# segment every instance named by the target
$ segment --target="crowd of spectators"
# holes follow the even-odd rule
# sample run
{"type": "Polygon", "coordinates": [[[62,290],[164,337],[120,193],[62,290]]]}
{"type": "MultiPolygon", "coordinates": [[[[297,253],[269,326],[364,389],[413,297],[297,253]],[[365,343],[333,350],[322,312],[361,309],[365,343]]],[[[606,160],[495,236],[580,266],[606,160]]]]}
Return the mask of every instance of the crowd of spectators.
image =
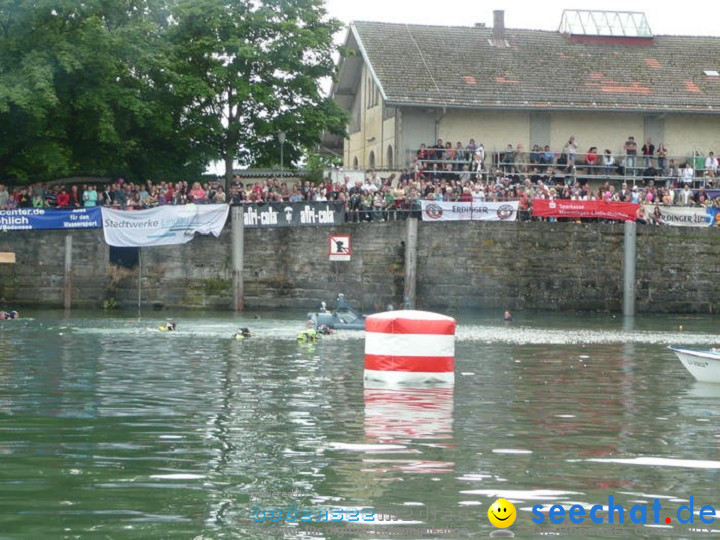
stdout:
{"type": "Polygon", "coordinates": [[[534,145],[528,153],[520,143],[514,147],[510,144],[502,151],[487,151],[482,143],[478,144],[471,138],[467,145],[460,141],[454,144],[438,139],[432,147],[422,144],[412,157],[411,171],[417,176],[451,177],[462,173],[473,178],[493,178],[499,170],[506,174],[530,176],[546,172],[550,169],[557,174],[576,176],[637,177],[643,178],[664,179],[668,188],[674,182],[692,182],[712,185],[718,174],[718,160],[711,150],[706,156],[697,151],[681,159],[670,157],[668,150],[663,143],[655,145],[650,137],[640,146],[631,135],[621,147],[621,152],[614,153],[609,149],[600,150],[595,146],[590,146],[585,153],[579,152],[579,144],[572,134],[561,150],[553,150],[548,146],[534,145]]]}
{"type": "Polygon", "coordinates": [[[436,201],[485,202],[518,201],[521,218],[529,218],[534,199],[596,200],[664,205],[701,206],[720,205],[720,199],[714,198],[706,187],[712,187],[719,163],[712,153],[687,159],[678,167],[661,143],[656,149],[649,138],[640,150],[640,156],[633,154],[634,138],[628,138],[620,164],[608,149],[600,156],[594,146],[581,156],[575,137],[570,137],[561,152],[555,152],[535,145],[529,154],[509,145],[505,152],[488,154],[482,145],[471,139],[467,145],[446,143],[439,139],[433,147],[420,146],[411,167],[384,177],[371,169],[362,181],[351,181],[350,176],[334,181],[328,177],[316,183],[307,180],[290,181],[272,176],[260,181],[252,181],[235,176],[225,192],[221,179],[203,182],[127,182],[121,178],[111,183],[62,185],[37,183],[10,189],[0,184],[0,209],[29,208],[73,208],[103,206],[129,210],[190,203],[227,203],[234,204],[280,202],[288,203],[336,201],[344,206],[348,221],[380,221],[396,219],[418,209],[420,200],[436,201]],[[630,168],[641,173],[630,178],[623,176],[630,168]]]}

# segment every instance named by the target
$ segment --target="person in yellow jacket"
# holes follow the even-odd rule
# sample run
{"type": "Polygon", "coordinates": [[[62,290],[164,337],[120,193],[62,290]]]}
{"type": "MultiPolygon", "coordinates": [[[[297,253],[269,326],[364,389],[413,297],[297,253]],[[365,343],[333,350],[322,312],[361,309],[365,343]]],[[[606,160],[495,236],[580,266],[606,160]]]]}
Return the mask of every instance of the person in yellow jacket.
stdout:
{"type": "Polygon", "coordinates": [[[170,320],[169,319],[165,325],[160,325],[158,328],[159,331],[175,331],[176,329],[176,325],[174,321],[170,320]]]}
{"type": "Polygon", "coordinates": [[[307,324],[305,329],[298,333],[297,338],[298,343],[312,343],[317,342],[318,338],[318,333],[314,327],[314,324],[312,320],[308,320],[307,324]]]}
{"type": "Polygon", "coordinates": [[[247,327],[244,327],[239,329],[239,331],[235,334],[234,338],[237,340],[243,340],[252,336],[253,335],[247,327]]]}

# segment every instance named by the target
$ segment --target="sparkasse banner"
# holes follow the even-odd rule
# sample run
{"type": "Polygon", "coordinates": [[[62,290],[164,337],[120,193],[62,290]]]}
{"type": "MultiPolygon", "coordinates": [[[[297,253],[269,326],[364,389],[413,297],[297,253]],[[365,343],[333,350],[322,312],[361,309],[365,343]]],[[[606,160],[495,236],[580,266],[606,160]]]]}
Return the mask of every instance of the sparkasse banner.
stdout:
{"type": "Polygon", "coordinates": [[[205,205],[190,204],[186,205],[165,206],[144,210],[119,210],[102,208],[103,229],[105,240],[109,245],[117,247],[143,247],[180,244],[190,242],[196,234],[211,234],[218,238],[224,226],[229,212],[229,204],[213,204],[205,205]]]}

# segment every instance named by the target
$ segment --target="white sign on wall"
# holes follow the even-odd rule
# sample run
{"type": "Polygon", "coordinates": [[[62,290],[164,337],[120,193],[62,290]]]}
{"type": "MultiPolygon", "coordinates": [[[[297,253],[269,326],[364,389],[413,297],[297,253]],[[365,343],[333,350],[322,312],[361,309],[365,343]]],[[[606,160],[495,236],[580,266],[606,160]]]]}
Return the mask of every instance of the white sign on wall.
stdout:
{"type": "Polygon", "coordinates": [[[329,261],[351,261],[351,235],[345,235],[331,234],[329,237],[329,261]]]}

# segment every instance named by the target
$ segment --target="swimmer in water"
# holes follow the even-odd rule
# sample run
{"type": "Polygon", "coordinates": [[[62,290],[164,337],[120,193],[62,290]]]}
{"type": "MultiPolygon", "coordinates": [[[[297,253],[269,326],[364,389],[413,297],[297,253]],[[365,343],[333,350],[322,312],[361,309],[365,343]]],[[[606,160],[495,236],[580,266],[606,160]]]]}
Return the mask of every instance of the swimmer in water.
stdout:
{"type": "Polygon", "coordinates": [[[509,322],[513,321],[513,317],[510,311],[505,311],[504,314],[504,320],[505,322],[509,322]]]}
{"type": "Polygon", "coordinates": [[[318,333],[314,327],[313,321],[309,319],[306,324],[306,329],[298,333],[297,338],[298,343],[310,343],[318,341],[318,333]]]}
{"type": "Polygon", "coordinates": [[[250,331],[249,328],[243,327],[244,328],[240,328],[238,332],[234,336],[236,340],[242,340],[250,337],[253,335],[250,331]]]}
{"type": "Polygon", "coordinates": [[[329,335],[334,333],[334,330],[327,325],[323,323],[318,326],[317,331],[318,334],[329,335]]]}
{"type": "Polygon", "coordinates": [[[174,321],[170,320],[169,319],[165,325],[158,326],[160,327],[157,328],[161,331],[175,331],[176,329],[176,325],[174,321]]]}

